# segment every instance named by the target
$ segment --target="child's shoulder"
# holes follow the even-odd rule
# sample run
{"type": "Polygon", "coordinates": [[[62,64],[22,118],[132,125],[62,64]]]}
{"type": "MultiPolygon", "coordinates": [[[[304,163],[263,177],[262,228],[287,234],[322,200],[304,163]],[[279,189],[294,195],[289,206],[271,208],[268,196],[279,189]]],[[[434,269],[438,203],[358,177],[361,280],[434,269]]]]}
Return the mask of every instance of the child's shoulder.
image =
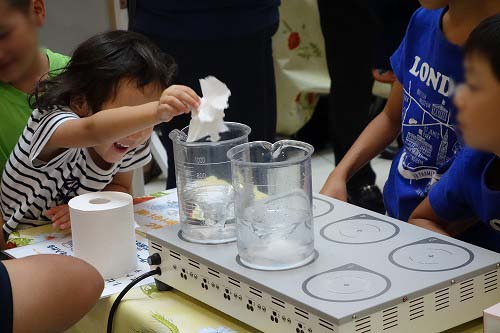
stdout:
{"type": "Polygon", "coordinates": [[[64,68],[67,65],[71,58],[68,56],[58,53],[51,51],[53,50],[47,49],[43,49],[49,61],[49,67],[50,71],[54,71],[55,70],[64,68]]]}
{"type": "Polygon", "coordinates": [[[426,9],[422,7],[415,11],[408,25],[409,29],[427,29],[430,27],[439,27],[440,23],[441,17],[445,9],[443,8],[432,10],[426,9]]]}
{"type": "Polygon", "coordinates": [[[478,150],[468,147],[464,147],[458,154],[455,159],[454,163],[458,163],[467,175],[476,174],[480,175],[487,166],[488,164],[495,156],[493,153],[478,150]]]}
{"type": "Polygon", "coordinates": [[[44,123],[51,123],[61,118],[79,118],[79,116],[72,110],[68,107],[64,106],[54,106],[47,109],[42,110],[37,108],[33,110],[27,124],[28,127],[32,127],[35,122],[36,126],[40,125],[44,123]]]}

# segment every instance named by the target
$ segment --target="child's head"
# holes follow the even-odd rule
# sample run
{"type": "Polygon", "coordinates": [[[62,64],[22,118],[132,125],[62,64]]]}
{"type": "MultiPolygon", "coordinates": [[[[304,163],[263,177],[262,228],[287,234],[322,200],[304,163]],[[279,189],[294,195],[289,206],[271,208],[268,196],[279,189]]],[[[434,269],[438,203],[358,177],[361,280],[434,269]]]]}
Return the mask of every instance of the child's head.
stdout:
{"type": "Polygon", "coordinates": [[[442,8],[448,5],[449,1],[450,0],[419,0],[420,5],[425,8],[431,10],[442,8]]]}
{"type": "Polygon", "coordinates": [[[107,108],[121,106],[142,104],[147,101],[123,101],[128,104],[113,103],[118,96],[119,90],[124,87],[137,90],[147,100],[157,100],[162,92],[169,84],[176,67],[172,58],[162,53],[160,49],[143,35],[127,31],[111,31],[94,36],[79,45],[74,52],[68,65],[58,75],[40,82],[31,97],[31,107],[46,111],[54,106],[69,106],[83,117],[107,108]]]}
{"type": "MultiPolygon", "coordinates": [[[[78,46],[64,71],[58,75],[40,82],[30,99],[32,107],[41,110],[49,110],[55,106],[68,106],[82,118],[103,110],[125,106],[134,106],[158,100],[163,90],[169,85],[176,68],[172,58],[162,53],[159,48],[141,34],[125,31],[111,31],[94,36],[78,46]]],[[[128,151],[143,143],[150,137],[152,128],[121,139],[113,144],[103,145],[94,149],[107,162],[112,163],[117,161],[128,151]]]]}
{"type": "Polygon", "coordinates": [[[474,148],[494,152],[500,155],[500,132],[499,128],[500,120],[500,14],[487,19],[475,28],[469,37],[464,47],[466,83],[456,91],[455,101],[458,109],[458,122],[466,144],[474,148]]]}
{"type": "Polygon", "coordinates": [[[38,54],[37,30],[44,24],[45,16],[44,0],[0,0],[0,81],[9,83],[14,82],[23,77],[33,64],[38,54]]]}

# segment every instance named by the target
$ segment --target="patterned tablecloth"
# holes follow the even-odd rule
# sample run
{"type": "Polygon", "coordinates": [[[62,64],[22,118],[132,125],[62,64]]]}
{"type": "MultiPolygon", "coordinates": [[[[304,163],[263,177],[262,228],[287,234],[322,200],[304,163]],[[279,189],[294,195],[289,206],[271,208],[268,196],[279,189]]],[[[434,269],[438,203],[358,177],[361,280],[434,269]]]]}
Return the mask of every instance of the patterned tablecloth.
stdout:
{"type": "MultiPolygon", "coordinates": [[[[181,332],[192,333],[253,333],[258,331],[188,296],[177,291],[159,292],[153,282],[142,286],[131,289],[122,301],[116,314],[114,322],[114,332],[141,333],[177,333],[181,332]]],[[[171,190],[157,193],[147,197],[135,199],[134,204],[141,203],[159,196],[166,196],[168,200],[162,207],[162,215],[155,213],[154,207],[149,211],[136,206],[135,212],[150,223],[140,225],[145,229],[155,229],[178,223],[178,206],[176,192],[171,190]]],[[[93,309],[78,323],[66,332],[75,333],[105,333],[109,311],[117,295],[113,296],[101,299],[93,309]]],[[[41,227],[22,230],[11,235],[8,242],[9,247],[18,247],[43,242],[55,237],[61,237],[60,233],[54,232],[49,224],[41,227]]]]}
{"type": "MultiPolygon", "coordinates": [[[[114,323],[114,332],[147,333],[179,333],[257,333],[258,331],[178,291],[159,292],[154,283],[133,288],[122,301],[116,315],[114,323]]],[[[167,227],[178,222],[178,205],[175,189],[157,193],[147,197],[135,199],[136,204],[146,202],[156,197],[165,196],[167,200],[161,203],[161,207],[141,205],[134,208],[138,221],[151,221],[147,223],[139,223],[142,229],[154,229],[167,227]]],[[[96,306],[78,323],[67,332],[73,333],[96,333],[105,332],[108,314],[116,295],[100,300],[96,306]]],[[[50,225],[28,229],[12,235],[9,240],[11,246],[21,246],[43,241],[53,236],[50,225]]],[[[445,333],[482,333],[482,319],[480,318],[450,330],[445,333]]]]}

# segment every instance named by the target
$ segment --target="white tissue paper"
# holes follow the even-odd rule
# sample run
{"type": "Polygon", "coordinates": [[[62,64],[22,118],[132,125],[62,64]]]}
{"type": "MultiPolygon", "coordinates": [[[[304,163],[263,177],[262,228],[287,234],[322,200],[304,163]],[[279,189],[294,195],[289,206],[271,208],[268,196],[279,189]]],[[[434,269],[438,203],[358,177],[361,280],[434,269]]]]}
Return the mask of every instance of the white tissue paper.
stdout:
{"type": "Polygon", "coordinates": [[[72,239],[74,256],[82,259],[94,266],[105,279],[116,278],[133,271],[137,268],[137,251],[135,233],[135,227],[132,198],[129,194],[118,192],[98,192],[84,194],[69,200],[70,215],[72,228],[72,239]]]}
{"type": "Polygon", "coordinates": [[[228,106],[228,100],[231,93],[225,84],[213,76],[209,76],[204,79],[199,79],[203,96],[201,99],[201,103],[198,109],[193,110],[191,114],[192,118],[190,122],[187,142],[193,142],[203,138],[209,136],[211,141],[218,141],[220,137],[219,133],[229,131],[223,120],[225,115],[224,111],[228,106]]]}

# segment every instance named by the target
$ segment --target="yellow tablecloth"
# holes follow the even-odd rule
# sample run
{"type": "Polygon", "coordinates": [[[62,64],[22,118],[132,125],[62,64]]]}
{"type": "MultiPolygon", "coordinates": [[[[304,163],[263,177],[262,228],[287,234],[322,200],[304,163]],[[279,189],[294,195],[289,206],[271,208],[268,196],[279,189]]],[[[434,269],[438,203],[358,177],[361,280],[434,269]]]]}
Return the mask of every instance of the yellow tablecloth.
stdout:
{"type": "MultiPolygon", "coordinates": [[[[147,333],[254,333],[260,332],[178,291],[159,292],[154,283],[131,289],[121,303],[116,314],[114,322],[114,332],[147,333]]],[[[105,333],[109,311],[116,296],[114,296],[100,300],[94,308],[78,323],[66,332],[73,333],[105,333]]],[[[10,243],[21,246],[45,240],[51,232],[51,225],[22,230],[9,238],[10,243]]],[[[479,333],[483,332],[482,317],[450,330],[445,333],[479,333]]],[[[149,197],[136,199],[137,203],[172,193],[171,190],[153,194],[149,197]]]]}
{"type": "MultiPolygon", "coordinates": [[[[114,324],[114,332],[149,333],[155,332],[162,333],[228,333],[259,332],[254,329],[241,323],[230,317],[201,303],[190,297],[177,291],[161,292],[157,291],[155,284],[150,284],[137,288],[133,288],[122,301],[115,317],[114,324]]],[[[109,310],[116,296],[102,300],[76,325],[67,332],[73,333],[97,333],[105,331],[109,310]]]]}
{"type": "MultiPolygon", "coordinates": [[[[114,325],[114,332],[147,333],[157,332],[162,333],[257,333],[258,331],[192,298],[177,291],[159,292],[154,283],[131,289],[121,303],[115,316],[114,325]]],[[[73,333],[97,333],[106,332],[107,319],[111,306],[117,295],[100,300],[93,309],[78,323],[66,332],[73,333]]],[[[52,237],[56,236],[49,224],[41,227],[27,229],[11,234],[8,242],[9,246],[22,246],[44,241],[52,237]]],[[[149,197],[136,199],[137,203],[170,193],[173,191],[158,192],[149,197]]]]}

